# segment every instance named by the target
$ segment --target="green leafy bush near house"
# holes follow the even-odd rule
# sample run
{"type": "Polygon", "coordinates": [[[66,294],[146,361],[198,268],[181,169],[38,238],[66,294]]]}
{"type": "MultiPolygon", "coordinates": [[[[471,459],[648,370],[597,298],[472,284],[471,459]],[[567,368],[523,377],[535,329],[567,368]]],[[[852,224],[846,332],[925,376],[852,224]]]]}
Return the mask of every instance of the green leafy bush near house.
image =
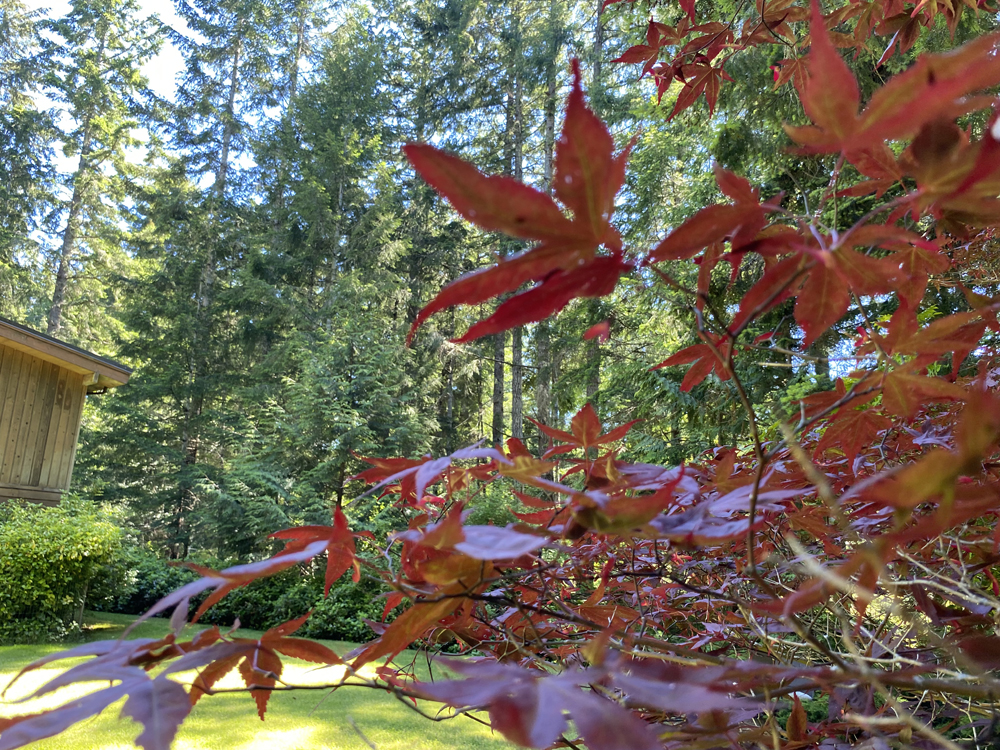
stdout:
{"type": "Polygon", "coordinates": [[[75,622],[90,591],[112,588],[109,583],[119,576],[123,533],[110,516],[92,504],[71,497],[55,508],[11,502],[0,507],[0,644],[19,643],[61,639],[78,627],[75,622]]]}

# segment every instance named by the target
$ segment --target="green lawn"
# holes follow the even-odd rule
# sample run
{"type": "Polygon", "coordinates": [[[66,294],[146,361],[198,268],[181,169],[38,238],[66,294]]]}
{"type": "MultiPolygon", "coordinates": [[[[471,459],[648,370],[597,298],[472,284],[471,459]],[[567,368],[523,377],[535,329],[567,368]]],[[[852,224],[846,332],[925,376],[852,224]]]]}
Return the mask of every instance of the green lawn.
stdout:
{"type": "MultiPolygon", "coordinates": [[[[509,750],[512,746],[480,724],[465,717],[443,722],[425,720],[383,692],[360,688],[344,688],[331,693],[325,691],[273,692],[265,722],[258,720],[252,698],[245,694],[216,695],[201,700],[185,723],[173,745],[178,750],[369,750],[373,744],[378,750],[418,750],[457,749],[509,750]]],[[[105,750],[130,748],[140,728],[130,720],[118,720],[118,706],[112,706],[100,716],[57,737],[31,745],[38,750],[105,750]]],[[[0,687],[5,687],[21,667],[44,655],[61,649],[60,645],[0,646],[0,687]]],[[[133,617],[92,613],[87,617],[88,639],[117,638],[133,617]]],[[[315,671],[316,665],[286,659],[284,678],[290,682],[303,683],[325,680],[322,671],[315,671]]],[[[165,621],[155,619],[139,626],[129,637],[160,637],[169,630],[165,621]]],[[[59,691],[44,705],[56,705],[86,692],[86,688],[59,691]]],[[[39,676],[24,685],[25,690],[52,678],[65,664],[38,671],[39,676]]],[[[0,701],[0,717],[29,712],[24,705],[16,706],[0,701]]],[[[349,651],[353,644],[327,642],[338,653],[349,651]]],[[[432,714],[437,704],[426,704],[425,710],[432,714]]]]}

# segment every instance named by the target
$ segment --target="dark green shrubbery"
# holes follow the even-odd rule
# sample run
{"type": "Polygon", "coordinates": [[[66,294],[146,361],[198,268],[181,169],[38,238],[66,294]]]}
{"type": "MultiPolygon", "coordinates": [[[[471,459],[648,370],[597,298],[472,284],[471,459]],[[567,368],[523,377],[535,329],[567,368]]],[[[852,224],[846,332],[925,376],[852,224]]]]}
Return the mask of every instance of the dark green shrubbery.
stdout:
{"type": "MultiPolygon", "coordinates": [[[[202,622],[228,627],[238,619],[242,627],[265,630],[313,610],[313,615],[298,634],[311,637],[353,641],[369,640],[373,634],[363,619],[380,620],[385,600],[377,596],[383,589],[376,581],[363,581],[356,585],[348,576],[332,588],[328,598],[324,598],[322,566],[315,568],[294,568],[232,592],[202,617],[202,622]]],[[[123,585],[114,595],[91,605],[96,609],[127,614],[141,614],[170,592],[197,578],[197,574],[186,568],[170,564],[145,548],[133,548],[124,555],[126,567],[123,585]]],[[[215,560],[198,560],[203,564],[217,568],[232,564],[215,560]]],[[[192,600],[193,609],[204,599],[203,595],[192,600]]]]}
{"type": "Polygon", "coordinates": [[[373,633],[363,620],[380,620],[385,599],[377,598],[381,588],[374,582],[362,582],[355,585],[348,576],[331,588],[329,596],[324,598],[322,575],[293,569],[275,577],[259,581],[231,593],[214,607],[202,618],[204,622],[228,626],[238,619],[243,627],[265,630],[302,615],[311,610],[313,614],[296,635],[357,642],[372,639],[373,633]]]}
{"type": "Polygon", "coordinates": [[[186,568],[169,564],[153,552],[150,548],[135,546],[131,546],[124,551],[122,557],[124,572],[120,586],[103,598],[95,597],[88,605],[95,610],[131,614],[142,614],[167,594],[196,579],[199,575],[186,568]]]}
{"type": "Polygon", "coordinates": [[[121,568],[122,532],[111,517],[93,504],[68,497],[60,506],[51,508],[14,502],[0,505],[0,643],[30,642],[63,638],[78,627],[76,620],[89,594],[110,588],[119,577],[121,568]]]}
{"type": "Polygon", "coordinates": [[[356,585],[347,577],[341,584],[332,588],[327,598],[318,600],[312,616],[303,627],[301,634],[306,637],[335,639],[356,642],[364,642],[372,639],[373,633],[364,620],[381,621],[385,600],[377,595],[384,589],[375,582],[363,581],[356,585]]]}

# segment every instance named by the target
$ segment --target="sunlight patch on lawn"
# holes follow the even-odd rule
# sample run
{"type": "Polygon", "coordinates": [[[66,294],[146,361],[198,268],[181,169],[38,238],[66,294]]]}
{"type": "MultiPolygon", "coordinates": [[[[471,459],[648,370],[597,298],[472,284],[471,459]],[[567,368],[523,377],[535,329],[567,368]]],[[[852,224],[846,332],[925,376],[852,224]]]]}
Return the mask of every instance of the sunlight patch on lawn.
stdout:
{"type": "MultiPolygon", "coordinates": [[[[315,690],[274,692],[269,702],[266,723],[258,719],[253,698],[245,692],[221,694],[202,699],[182,726],[172,750],[370,750],[358,732],[382,750],[451,750],[468,747],[477,750],[508,750],[513,747],[487,728],[464,717],[442,723],[427,721],[385,692],[348,686],[335,691],[315,690]]],[[[56,737],[31,744],[31,750],[132,750],[132,740],[142,731],[134,721],[118,719],[123,700],[108,707],[100,716],[86,721],[56,737]]],[[[80,658],[54,663],[23,676],[0,704],[0,717],[22,715],[56,707],[107,685],[101,681],[69,686],[38,699],[19,704],[11,702],[28,695],[65,670],[86,660],[80,658]]],[[[283,682],[301,686],[335,684],[345,677],[345,668],[284,659],[283,682]]],[[[51,645],[0,647],[0,690],[6,686],[24,664],[63,648],[51,645]]],[[[89,631],[102,630],[98,638],[117,635],[134,619],[117,615],[105,616],[94,613],[89,631]]],[[[146,622],[131,634],[136,637],[157,637],[167,630],[165,622],[146,622]]],[[[220,688],[243,688],[242,680],[235,669],[219,684],[220,688]]],[[[325,642],[339,654],[347,653],[355,644],[325,642]]],[[[369,679],[375,677],[376,663],[362,668],[359,676],[369,679]]],[[[190,684],[194,671],[177,676],[179,682],[190,684]]],[[[431,715],[441,706],[432,702],[421,707],[431,715]]],[[[418,664],[419,675],[426,677],[426,668],[418,664]]]]}
{"type": "MultiPolygon", "coordinates": [[[[63,672],[65,668],[42,668],[21,677],[14,686],[7,691],[4,699],[0,700],[0,717],[7,718],[20,715],[34,713],[57,707],[72,700],[77,699],[107,685],[107,683],[95,682],[66,686],[44,696],[21,703],[16,702],[26,697],[63,672]]],[[[17,672],[0,672],[0,686],[6,688],[17,672]]]]}
{"type": "Polygon", "coordinates": [[[302,728],[280,731],[267,731],[259,732],[249,743],[239,746],[238,750],[273,750],[280,748],[310,747],[314,744],[309,740],[315,732],[315,728],[302,728]]]}

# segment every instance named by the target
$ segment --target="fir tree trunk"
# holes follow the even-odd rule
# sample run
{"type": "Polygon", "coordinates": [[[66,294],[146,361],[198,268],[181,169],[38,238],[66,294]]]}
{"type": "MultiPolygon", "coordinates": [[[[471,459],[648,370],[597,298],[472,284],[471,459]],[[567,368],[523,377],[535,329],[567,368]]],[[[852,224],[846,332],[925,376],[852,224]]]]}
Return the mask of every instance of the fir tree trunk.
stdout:
{"type": "MultiPolygon", "coordinates": [[[[523,327],[519,326],[512,330],[511,406],[511,436],[523,440],[523,327]]],[[[523,129],[522,82],[520,73],[515,75],[514,92],[514,131],[513,135],[514,177],[520,182],[523,178],[523,129]]],[[[520,59],[516,59],[515,64],[520,66],[520,59]]]]}
{"type": "Polygon", "coordinates": [[[242,43],[242,34],[237,32],[233,54],[225,116],[220,156],[214,188],[216,193],[220,198],[224,195],[228,172],[228,165],[232,142],[235,131],[235,104],[239,86],[239,67],[241,59],[242,43]]]}
{"type": "MultiPolygon", "coordinates": [[[[587,353],[587,373],[586,398],[599,413],[599,395],[601,380],[601,367],[602,359],[599,339],[595,337],[588,342],[587,353]]],[[[600,301],[596,299],[589,299],[587,303],[587,315],[588,325],[595,325],[601,321],[602,313],[600,301]]]]}
{"type": "Polygon", "coordinates": [[[306,13],[306,7],[303,3],[296,24],[296,38],[295,51],[289,73],[289,84],[288,105],[286,109],[286,114],[291,113],[291,106],[297,96],[299,69],[302,57],[305,53],[306,13]]]}
{"type": "MultiPolygon", "coordinates": [[[[213,298],[216,258],[214,238],[207,238],[208,247],[198,284],[196,299],[196,315],[199,325],[193,335],[189,363],[189,393],[185,404],[181,437],[182,475],[175,512],[175,532],[178,542],[185,551],[188,543],[184,522],[185,513],[197,505],[194,483],[194,468],[198,461],[200,418],[204,409],[205,395],[201,384],[205,374],[208,341],[205,335],[210,328],[209,313],[213,298]]],[[[225,193],[232,140],[235,132],[235,106],[239,85],[239,68],[242,46],[242,36],[238,31],[234,46],[220,155],[213,188],[216,198],[221,200],[225,193]]]]}
{"type": "Polygon", "coordinates": [[[505,363],[504,359],[506,344],[506,335],[504,331],[494,335],[493,391],[492,402],[493,421],[492,426],[492,440],[494,444],[502,444],[505,438],[504,423],[504,401],[505,397],[504,370],[505,363]]]}
{"type": "MultiPolygon", "coordinates": [[[[445,451],[450,454],[455,449],[454,398],[454,357],[450,351],[445,349],[445,359],[444,366],[446,374],[445,413],[445,451]]],[[[449,338],[455,338],[455,309],[451,308],[450,318],[449,338]]]]}
{"type": "Polygon", "coordinates": [[[523,440],[523,327],[518,327],[512,330],[512,373],[511,394],[512,398],[511,411],[511,436],[523,440]]]}
{"type": "MultiPolygon", "coordinates": [[[[602,73],[604,34],[603,14],[604,4],[602,0],[597,0],[596,23],[594,38],[591,97],[592,106],[598,117],[602,116],[604,93],[602,73]]],[[[599,413],[599,400],[601,365],[601,353],[598,338],[590,339],[587,351],[587,373],[586,398],[599,413]]],[[[587,304],[587,315],[588,325],[594,325],[600,322],[601,314],[601,307],[599,299],[590,299],[587,304]]]]}
{"type": "MultiPolygon", "coordinates": [[[[543,139],[543,174],[545,189],[551,196],[553,188],[555,135],[557,100],[557,61],[561,44],[561,36],[557,14],[558,9],[557,0],[551,0],[548,32],[551,45],[546,67],[546,90],[544,102],[543,139]]],[[[551,326],[548,320],[539,321],[535,331],[536,357],[535,408],[537,420],[543,424],[552,425],[551,400],[552,371],[551,354],[551,326]]],[[[544,451],[549,447],[550,439],[538,430],[539,450],[544,451]]]]}
{"type": "MultiPolygon", "coordinates": [[[[295,48],[288,74],[288,96],[285,110],[281,125],[283,137],[283,147],[279,152],[279,156],[277,168],[277,188],[276,205],[279,211],[284,214],[286,207],[287,158],[288,136],[292,134],[297,144],[296,129],[293,119],[294,105],[297,96],[299,72],[302,57],[305,53],[306,15],[306,5],[301,5],[296,23],[296,37],[295,48]]],[[[277,228],[279,222],[276,216],[274,224],[277,228]]]]}
{"type": "Polygon", "coordinates": [[[599,117],[603,116],[603,108],[604,90],[602,72],[604,34],[603,13],[605,4],[603,0],[596,0],[596,20],[594,36],[591,90],[591,107],[599,117]]]}
{"type": "MultiPolygon", "coordinates": [[[[551,52],[551,57],[546,70],[546,92],[544,104],[543,145],[544,154],[543,159],[543,175],[546,190],[551,196],[553,187],[555,132],[557,97],[557,80],[556,59],[558,55],[558,41],[553,37],[553,48],[551,52]]],[[[552,36],[555,37],[555,29],[552,36]]]]}
{"type": "Polygon", "coordinates": [[[454,449],[454,435],[455,431],[454,424],[454,368],[453,359],[449,358],[446,365],[447,374],[446,413],[446,452],[451,453],[454,449]]]}
{"type": "MultiPolygon", "coordinates": [[[[494,335],[494,354],[492,412],[493,412],[492,439],[494,444],[503,444],[505,437],[504,411],[505,391],[505,376],[506,330],[494,335]]],[[[509,69],[506,90],[506,120],[503,139],[503,156],[504,172],[508,177],[513,175],[515,114],[514,97],[514,74],[509,69]]],[[[505,257],[507,253],[507,241],[501,241],[500,257],[505,257]]]]}
{"type": "MultiPolygon", "coordinates": [[[[60,248],[59,259],[47,324],[47,335],[57,336],[62,328],[62,320],[71,264],[82,215],[87,184],[93,166],[90,162],[93,134],[93,120],[95,113],[90,111],[82,122],[83,132],[79,163],[74,179],[73,193],[60,248]]],[[[102,68],[106,46],[107,28],[102,25],[100,34],[99,45],[94,65],[98,69],[102,68]]]]}
{"type": "Polygon", "coordinates": [[[84,126],[83,146],[77,171],[74,178],[74,187],[65,229],[60,247],[59,259],[53,292],[52,302],[49,312],[46,333],[51,336],[58,336],[62,327],[62,318],[71,265],[83,210],[84,194],[87,180],[91,166],[89,162],[91,135],[91,122],[89,117],[84,126]]]}

